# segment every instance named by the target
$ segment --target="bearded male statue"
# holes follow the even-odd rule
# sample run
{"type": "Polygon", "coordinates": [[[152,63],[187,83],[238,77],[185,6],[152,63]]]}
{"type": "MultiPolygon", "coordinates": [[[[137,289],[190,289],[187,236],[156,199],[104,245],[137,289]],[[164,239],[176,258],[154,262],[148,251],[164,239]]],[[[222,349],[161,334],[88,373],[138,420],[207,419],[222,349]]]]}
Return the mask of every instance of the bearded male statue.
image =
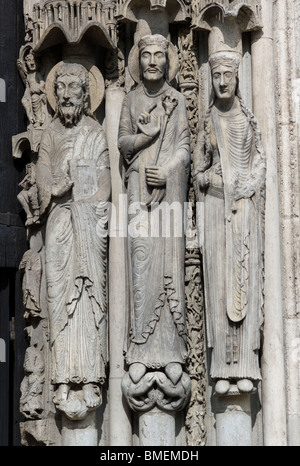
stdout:
{"type": "MultiPolygon", "coordinates": [[[[128,324],[128,337],[125,350],[129,373],[123,380],[123,390],[132,408],[139,410],[151,409],[155,403],[166,410],[181,409],[188,400],[190,377],[183,371],[187,358],[185,310],[184,277],[185,238],[182,227],[181,234],[176,234],[176,226],[183,226],[184,219],[182,215],[175,225],[171,223],[169,235],[159,231],[154,235],[151,226],[159,224],[157,213],[165,207],[176,206],[179,214],[183,214],[184,203],[187,198],[187,185],[190,166],[190,144],[188,122],[184,97],[169,84],[176,72],[176,54],[170,42],[160,34],[143,36],[132,50],[131,71],[138,84],[124,99],[119,128],[119,145],[126,171],[126,184],[129,204],[128,213],[129,228],[137,225],[137,234],[129,235],[128,250],[130,293],[128,324]],[[159,386],[160,394],[152,397],[147,395],[154,388],[159,386]],[[143,224],[148,231],[144,235],[143,224]],[[170,385],[173,391],[170,395],[170,385]]],[[[162,225],[168,224],[168,218],[162,217],[162,225]]]]}
{"type": "Polygon", "coordinates": [[[101,386],[104,382],[107,357],[107,307],[106,298],[107,248],[106,229],[107,219],[105,206],[110,197],[110,172],[107,143],[103,129],[93,116],[89,108],[89,73],[83,65],[64,63],[57,68],[54,80],[54,89],[57,105],[56,113],[50,125],[43,133],[36,168],[36,178],[41,215],[45,220],[45,268],[52,365],[52,383],[55,387],[54,404],[71,419],[83,418],[88,412],[101,404],[101,386]]]}

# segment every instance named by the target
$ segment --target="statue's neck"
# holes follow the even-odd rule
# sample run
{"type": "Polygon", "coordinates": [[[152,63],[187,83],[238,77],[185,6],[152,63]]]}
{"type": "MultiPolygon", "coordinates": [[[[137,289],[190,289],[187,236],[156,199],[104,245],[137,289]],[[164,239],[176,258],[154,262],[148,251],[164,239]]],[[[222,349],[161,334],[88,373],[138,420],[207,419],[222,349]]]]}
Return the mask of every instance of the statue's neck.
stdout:
{"type": "Polygon", "coordinates": [[[165,82],[165,81],[166,80],[162,79],[158,81],[151,81],[143,80],[143,86],[146,94],[150,96],[155,96],[160,93],[163,89],[165,82]]]}
{"type": "Polygon", "coordinates": [[[225,113],[232,112],[236,111],[239,107],[239,101],[237,97],[235,96],[231,97],[233,98],[227,99],[216,99],[214,103],[215,106],[220,113],[225,113]]]}

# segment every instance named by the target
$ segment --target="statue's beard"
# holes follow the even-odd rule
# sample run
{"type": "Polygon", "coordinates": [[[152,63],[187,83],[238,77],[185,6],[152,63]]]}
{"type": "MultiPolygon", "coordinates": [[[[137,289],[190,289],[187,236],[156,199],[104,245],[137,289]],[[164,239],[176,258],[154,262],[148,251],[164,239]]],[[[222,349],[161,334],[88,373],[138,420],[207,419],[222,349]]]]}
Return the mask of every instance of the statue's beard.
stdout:
{"type": "Polygon", "coordinates": [[[72,127],[77,125],[80,120],[83,113],[83,107],[82,103],[78,103],[80,104],[72,104],[71,106],[59,105],[58,106],[57,111],[58,115],[62,122],[65,127],[72,127]]]}

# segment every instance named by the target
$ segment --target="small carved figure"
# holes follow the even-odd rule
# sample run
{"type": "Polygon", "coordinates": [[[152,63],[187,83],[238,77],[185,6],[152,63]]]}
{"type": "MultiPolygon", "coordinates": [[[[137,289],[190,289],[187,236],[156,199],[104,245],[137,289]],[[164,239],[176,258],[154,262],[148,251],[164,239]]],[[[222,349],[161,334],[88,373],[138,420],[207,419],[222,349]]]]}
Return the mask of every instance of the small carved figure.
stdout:
{"type": "Polygon", "coordinates": [[[99,208],[99,203],[103,206],[110,198],[110,172],[107,143],[103,129],[93,116],[89,108],[89,74],[86,68],[80,64],[65,63],[58,67],[55,75],[54,90],[57,102],[57,110],[52,122],[43,134],[36,167],[36,177],[41,213],[46,220],[45,249],[45,266],[52,361],[52,382],[57,389],[54,395],[54,403],[72,419],[81,418],[90,410],[95,409],[101,402],[101,385],[105,382],[107,355],[107,306],[106,297],[107,235],[100,236],[97,222],[102,222],[105,209],[99,208]]]}
{"type": "Polygon", "coordinates": [[[265,167],[265,157],[257,122],[251,111],[245,107],[240,94],[238,76],[239,58],[232,52],[219,52],[210,57],[214,98],[206,116],[203,129],[200,133],[194,157],[194,178],[199,189],[204,195],[204,235],[203,258],[208,345],[212,350],[210,372],[212,379],[216,380],[216,393],[227,393],[231,384],[236,385],[240,391],[250,392],[261,377],[259,363],[260,333],[263,320],[263,255],[265,167]]]}
{"type": "Polygon", "coordinates": [[[45,379],[44,370],[44,364],[41,350],[33,346],[26,349],[24,365],[25,376],[21,384],[21,388],[20,409],[26,418],[31,419],[40,419],[43,411],[43,402],[42,398],[45,379]]]}
{"type": "MultiPolygon", "coordinates": [[[[176,68],[176,57],[169,41],[160,35],[147,35],[140,39],[131,58],[131,73],[140,84],[125,97],[121,116],[119,132],[119,145],[126,168],[126,180],[129,203],[129,228],[136,224],[137,234],[133,235],[129,232],[130,293],[129,336],[126,352],[126,360],[129,366],[129,375],[133,384],[143,385],[142,377],[150,370],[165,370],[166,375],[170,366],[176,373],[177,382],[181,379],[187,356],[185,316],[184,273],[185,240],[183,232],[177,238],[172,224],[169,235],[155,234],[149,230],[143,235],[143,224],[146,229],[155,222],[156,211],[163,204],[170,205],[175,202],[182,213],[187,194],[187,185],[190,162],[189,131],[184,97],[170,86],[168,70],[176,68]]],[[[183,215],[179,222],[183,222],[183,215]]]]}
{"type": "Polygon", "coordinates": [[[25,42],[32,42],[33,38],[34,25],[31,17],[27,12],[25,15],[25,42]]]}
{"type": "Polygon", "coordinates": [[[42,261],[39,252],[30,249],[25,252],[22,258],[19,268],[24,274],[23,279],[22,285],[23,295],[23,302],[25,310],[25,318],[28,318],[30,314],[35,317],[40,315],[41,310],[40,301],[40,289],[41,285],[42,265],[42,261]]]}
{"type": "Polygon", "coordinates": [[[26,111],[29,122],[35,129],[38,129],[44,125],[48,120],[47,99],[45,91],[45,82],[40,72],[38,71],[37,66],[36,59],[32,51],[28,52],[23,61],[18,59],[18,66],[22,77],[26,86],[26,88],[22,103],[26,111]]]}
{"type": "Polygon", "coordinates": [[[25,226],[29,226],[41,223],[40,222],[39,205],[38,196],[35,175],[35,167],[34,162],[26,165],[26,175],[19,185],[23,190],[19,193],[17,197],[23,208],[27,216],[25,226]]]}

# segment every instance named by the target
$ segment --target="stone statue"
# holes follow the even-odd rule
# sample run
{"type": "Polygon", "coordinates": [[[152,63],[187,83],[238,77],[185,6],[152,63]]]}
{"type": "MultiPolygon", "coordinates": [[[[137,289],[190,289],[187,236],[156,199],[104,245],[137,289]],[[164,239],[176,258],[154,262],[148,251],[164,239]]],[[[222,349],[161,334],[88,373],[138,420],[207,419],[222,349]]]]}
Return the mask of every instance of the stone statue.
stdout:
{"type": "Polygon", "coordinates": [[[55,387],[54,402],[70,419],[80,419],[101,403],[101,386],[104,382],[107,358],[107,299],[106,295],[107,241],[105,232],[107,227],[107,211],[105,207],[110,197],[110,172],[107,143],[103,129],[93,116],[89,108],[89,73],[82,64],[64,63],[56,69],[53,91],[56,97],[57,109],[52,122],[43,134],[36,167],[36,176],[41,216],[46,220],[45,241],[45,265],[52,362],[52,382],[55,387]]]}
{"type": "Polygon", "coordinates": [[[212,349],[210,375],[216,382],[216,392],[220,394],[227,393],[231,385],[236,385],[240,392],[251,392],[255,382],[261,379],[259,363],[260,333],[263,320],[263,268],[265,176],[265,157],[257,122],[251,111],[245,107],[240,94],[238,76],[239,58],[234,52],[217,52],[210,57],[213,88],[213,100],[206,115],[203,129],[200,133],[194,157],[194,177],[197,187],[204,197],[204,230],[203,261],[205,289],[208,346],[212,349]]]}
{"type": "MultiPolygon", "coordinates": [[[[175,236],[176,225],[171,225],[169,234],[164,235],[161,231],[156,235],[151,228],[156,225],[157,213],[164,206],[176,205],[178,211],[183,215],[183,205],[187,197],[187,186],[190,163],[189,129],[184,97],[169,84],[176,67],[176,54],[170,42],[160,35],[147,35],[142,37],[132,51],[130,59],[130,72],[139,85],[128,93],[124,100],[119,129],[119,147],[125,163],[128,200],[129,224],[129,268],[130,298],[128,324],[128,341],[126,341],[126,361],[129,366],[129,373],[124,377],[123,390],[132,408],[145,409],[153,407],[155,402],[148,403],[147,393],[155,386],[154,397],[158,389],[167,397],[179,397],[186,402],[190,384],[184,382],[188,376],[182,371],[187,358],[185,311],[184,270],[185,244],[183,229],[181,235],[175,236]],[[174,393],[170,395],[168,384],[171,379],[174,393]],[[156,375],[146,373],[153,370],[158,371],[156,375]]],[[[165,406],[170,405],[170,409],[176,409],[175,404],[165,401],[165,406]]],[[[182,216],[177,222],[184,223],[182,216]]],[[[162,225],[168,220],[163,217],[162,225]]]]}

